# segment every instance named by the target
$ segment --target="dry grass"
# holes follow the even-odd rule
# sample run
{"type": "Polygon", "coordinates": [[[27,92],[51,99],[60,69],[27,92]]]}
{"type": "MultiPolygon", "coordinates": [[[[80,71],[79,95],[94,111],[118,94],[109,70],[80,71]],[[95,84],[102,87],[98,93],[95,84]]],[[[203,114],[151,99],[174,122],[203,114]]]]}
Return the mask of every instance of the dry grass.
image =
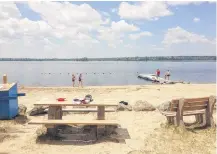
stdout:
{"type": "Polygon", "coordinates": [[[145,144],[143,150],[137,152],[148,154],[148,153],[155,154],[187,154],[185,153],[192,154],[215,154],[216,152],[216,128],[198,129],[183,130],[183,129],[177,127],[165,125],[163,125],[162,128],[156,130],[156,132],[151,135],[145,140],[145,144]]]}

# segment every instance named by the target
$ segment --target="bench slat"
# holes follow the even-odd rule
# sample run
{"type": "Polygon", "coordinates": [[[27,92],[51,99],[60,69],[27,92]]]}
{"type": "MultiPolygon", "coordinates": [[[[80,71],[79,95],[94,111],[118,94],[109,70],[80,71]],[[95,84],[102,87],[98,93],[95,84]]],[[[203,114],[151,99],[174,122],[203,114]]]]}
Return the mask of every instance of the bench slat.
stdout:
{"type": "MultiPolygon", "coordinates": [[[[205,114],[205,110],[198,110],[194,111],[187,111],[183,112],[183,116],[188,116],[198,114],[205,114]]],[[[163,111],[165,112],[161,112],[161,114],[168,117],[172,117],[176,116],[176,112],[170,111],[163,111]]]]}
{"type": "Polygon", "coordinates": [[[32,120],[27,124],[34,124],[32,125],[38,124],[53,125],[66,125],[64,124],[68,125],[66,124],[71,125],[69,124],[74,125],[119,125],[117,121],[113,120],[32,120]]]}
{"type": "Polygon", "coordinates": [[[206,109],[206,106],[185,106],[184,108],[183,106],[183,111],[190,111],[199,110],[206,109]]]}
{"type": "MultiPolygon", "coordinates": [[[[199,102],[208,101],[209,99],[209,97],[204,97],[200,98],[188,98],[186,99],[185,97],[185,102],[190,102],[194,103],[195,102],[199,102]]],[[[172,100],[174,104],[177,104],[179,101],[179,99],[176,99],[172,100]]]]}

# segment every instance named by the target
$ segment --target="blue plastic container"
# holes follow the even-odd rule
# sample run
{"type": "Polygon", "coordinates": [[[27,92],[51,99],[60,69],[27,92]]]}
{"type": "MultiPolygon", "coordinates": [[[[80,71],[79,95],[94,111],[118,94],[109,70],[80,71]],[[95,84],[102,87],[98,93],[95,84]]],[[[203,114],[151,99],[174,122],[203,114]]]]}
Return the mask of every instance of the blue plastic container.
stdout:
{"type": "Polygon", "coordinates": [[[13,84],[0,84],[0,118],[1,120],[12,119],[16,116],[17,116],[18,112],[18,96],[25,96],[25,94],[23,93],[18,94],[17,91],[17,84],[15,83],[11,83],[13,84]]]}

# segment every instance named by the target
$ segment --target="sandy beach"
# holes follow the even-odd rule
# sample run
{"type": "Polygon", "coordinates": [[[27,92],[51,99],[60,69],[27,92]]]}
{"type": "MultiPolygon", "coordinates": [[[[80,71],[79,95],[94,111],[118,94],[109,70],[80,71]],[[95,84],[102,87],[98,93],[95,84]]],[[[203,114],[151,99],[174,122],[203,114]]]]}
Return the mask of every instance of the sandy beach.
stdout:
{"type": "MultiPolygon", "coordinates": [[[[41,143],[36,143],[37,133],[43,127],[40,125],[18,124],[14,121],[0,121],[0,153],[10,154],[14,153],[19,154],[39,154],[48,153],[57,154],[61,153],[68,154],[72,153],[85,154],[126,154],[137,150],[137,154],[142,153],[151,153],[162,154],[166,153],[170,154],[174,153],[183,154],[189,153],[194,154],[214,154],[216,149],[216,131],[213,129],[199,129],[192,131],[182,131],[173,127],[166,127],[166,116],[161,115],[159,110],[146,112],[122,111],[111,113],[106,113],[106,118],[118,120],[121,126],[122,127],[127,129],[131,138],[124,141],[127,143],[118,143],[107,141],[87,145],[57,144],[55,142],[41,143]]],[[[56,98],[63,97],[67,98],[69,101],[75,98],[82,98],[88,94],[92,95],[95,103],[107,103],[116,104],[123,100],[133,106],[137,100],[144,100],[156,107],[162,103],[171,99],[185,97],[183,98],[206,97],[212,95],[216,95],[216,84],[176,84],[174,85],[158,85],[124,86],[87,87],[82,88],[62,87],[23,87],[19,88],[19,92],[24,92],[27,96],[19,98],[19,104],[23,104],[27,107],[27,111],[31,110],[34,106],[33,104],[47,101],[51,102],[56,100],[56,98]]],[[[93,119],[96,115],[96,113],[83,114],[74,114],[73,113],[64,117],[73,119],[93,119]]],[[[28,116],[29,119],[40,118],[45,118],[44,116],[34,117],[28,116]]],[[[216,120],[216,115],[214,112],[214,120],[216,120]]],[[[191,117],[185,120],[192,120],[191,117]]]]}

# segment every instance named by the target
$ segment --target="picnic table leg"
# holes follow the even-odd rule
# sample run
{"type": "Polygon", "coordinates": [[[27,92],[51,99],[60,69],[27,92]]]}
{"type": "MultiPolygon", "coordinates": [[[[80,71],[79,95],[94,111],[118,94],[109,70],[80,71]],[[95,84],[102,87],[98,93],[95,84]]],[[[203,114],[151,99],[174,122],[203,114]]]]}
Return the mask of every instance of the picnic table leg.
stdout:
{"type": "Polygon", "coordinates": [[[98,120],[105,120],[105,106],[98,106],[97,119],[98,120]]]}
{"type": "MultiPolygon", "coordinates": [[[[49,120],[54,119],[52,120],[57,119],[62,119],[62,107],[60,106],[49,106],[48,113],[48,118],[49,120]]],[[[47,133],[53,136],[56,136],[57,132],[57,130],[56,126],[54,126],[50,128],[49,127],[48,125],[47,128],[47,133]]]]}
{"type": "MultiPolygon", "coordinates": [[[[105,120],[105,106],[98,106],[97,109],[98,107],[97,116],[97,120],[105,120]]],[[[97,139],[100,139],[100,137],[106,135],[104,134],[105,132],[105,126],[97,126],[97,131],[96,129],[97,133],[96,131],[97,137],[97,139]]]]}
{"type": "Polygon", "coordinates": [[[62,119],[62,106],[49,106],[48,113],[48,119],[62,119]]]}

